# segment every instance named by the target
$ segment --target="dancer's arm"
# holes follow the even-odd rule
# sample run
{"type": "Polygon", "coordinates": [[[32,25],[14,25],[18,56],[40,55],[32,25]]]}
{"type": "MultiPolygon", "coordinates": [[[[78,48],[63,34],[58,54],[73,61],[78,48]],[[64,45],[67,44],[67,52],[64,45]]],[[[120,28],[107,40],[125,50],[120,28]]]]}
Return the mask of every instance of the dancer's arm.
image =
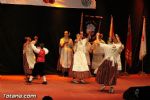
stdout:
{"type": "Polygon", "coordinates": [[[40,48],[39,50],[32,42],[31,45],[31,46],[33,50],[35,53],[39,53],[40,52],[40,48]]]}
{"type": "Polygon", "coordinates": [[[48,54],[49,52],[50,51],[46,48],[43,48],[45,52],[45,54],[48,54]]]}

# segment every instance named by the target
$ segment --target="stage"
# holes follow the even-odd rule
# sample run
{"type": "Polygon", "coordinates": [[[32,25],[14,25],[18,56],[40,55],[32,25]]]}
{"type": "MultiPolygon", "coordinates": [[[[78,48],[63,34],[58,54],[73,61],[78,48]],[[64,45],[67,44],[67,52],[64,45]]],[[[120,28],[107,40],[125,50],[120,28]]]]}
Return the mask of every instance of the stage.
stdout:
{"type": "Polygon", "coordinates": [[[144,86],[150,86],[150,75],[147,75],[149,74],[143,76],[137,74],[126,76],[124,76],[118,77],[117,84],[115,88],[115,92],[114,94],[110,94],[106,92],[108,91],[100,92],[100,88],[99,84],[97,84],[94,77],[91,78],[86,80],[87,82],[87,84],[75,84],[71,82],[72,79],[70,78],[57,75],[47,75],[47,79],[48,83],[47,85],[40,84],[42,83],[42,79],[34,80],[32,84],[27,84],[24,79],[24,76],[22,75],[0,75],[0,100],[12,100],[10,99],[6,99],[6,95],[36,95],[36,98],[26,99],[12,99],[15,100],[42,100],[42,97],[47,96],[47,95],[52,97],[53,99],[54,100],[123,100],[123,94],[129,87],[144,86]]]}

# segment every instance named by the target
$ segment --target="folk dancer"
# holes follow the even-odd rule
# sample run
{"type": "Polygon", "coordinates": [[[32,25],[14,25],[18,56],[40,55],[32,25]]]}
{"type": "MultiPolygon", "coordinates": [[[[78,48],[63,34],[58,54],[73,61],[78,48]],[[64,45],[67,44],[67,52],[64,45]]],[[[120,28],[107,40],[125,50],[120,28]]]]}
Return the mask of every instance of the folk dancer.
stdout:
{"type": "Polygon", "coordinates": [[[74,46],[74,57],[73,61],[72,74],[73,79],[72,82],[77,83],[85,83],[85,79],[90,77],[91,75],[89,69],[88,64],[85,53],[86,53],[86,51],[85,47],[88,40],[87,38],[83,39],[82,40],[80,34],[77,34],[76,37],[77,37],[76,42],[74,46]]]}
{"type": "Polygon", "coordinates": [[[47,52],[49,52],[47,48],[44,48],[44,44],[43,43],[39,44],[39,47],[37,47],[35,46],[35,42],[32,42],[31,47],[32,45],[32,50],[33,48],[34,52],[38,54],[37,57],[35,66],[32,73],[32,77],[31,75],[28,82],[31,83],[33,79],[33,77],[38,76],[36,75],[40,75],[43,79],[43,83],[41,84],[47,84],[46,76],[45,69],[45,55],[49,53],[47,52]]]}
{"type": "Polygon", "coordinates": [[[35,55],[31,46],[31,38],[29,37],[25,37],[26,42],[24,43],[23,48],[23,61],[24,71],[26,78],[25,76],[25,80],[28,80],[30,75],[32,74],[32,70],[34,67],[36,61],[34,60],[36,60],[35,55]]]}
{"type": "Polygon", "coordinates": [[[114,87],[112,86],[116,85],[117,79],[117,61],[116,59],[119,52],[122,47],[122,45],[120,45],[116,46],[116,45],[111,42],[113,41],[108,41],[111,43],[107,44],[100,43],[100,48],[101,46],[104,50],[105,57],[104,58],[99,67],[100,68],[98,68],[94,71],[97,72],[96,75],[96,79],[97,83],[101,84],[101,89],[99,90],[103,91],[105,88],[105,86],[109,86],[110,87],[109,92],[110,93],[114,93],[114,87]]]}
{"type": "Polygon", "coordinates": [[[67,72],[67,75],[72,65],[73,57],[73,41],[72,40],[69,36],[69,32],[68,31],[64,31],[64,37],[60,39],[60,62],[59,60],[60,66],[58,66],[57,70],[61,70],[64,76],[66,75],[67,72]]]}

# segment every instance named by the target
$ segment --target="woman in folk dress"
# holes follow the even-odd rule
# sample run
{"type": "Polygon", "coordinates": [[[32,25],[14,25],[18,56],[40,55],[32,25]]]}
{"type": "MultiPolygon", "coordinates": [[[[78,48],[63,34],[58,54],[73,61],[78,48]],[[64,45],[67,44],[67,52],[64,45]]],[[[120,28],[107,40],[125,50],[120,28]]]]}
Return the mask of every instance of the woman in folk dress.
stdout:
{"type": "Polygon", "coordinates": [[[29,77],[32,73],[32,70],[34,67],[36,61],[34,60],[36,60],[35,55],[31,46],[31,38],[29,37],[24,38],[26,39],[26,41],[23,46],[23,63],[25,75],[26,76],[25,78],[27,81],[29,77]]]}
{"type": "Polygon", "coordinates": [[[57,69],[60,71],[62,71],[63,75],[65,76],[66,71],[68,74],[70,67],[71,69],[73,58],[73,42],[71,38],[69,38],[69,32],[67,31],[64,32],[64,37],[60,39],[60,62],[59,60],[60,66],[59,65],[57,69]]]}
{"type": "Polygon", "coordinates": [[[85,79],[90,77],[91,75],[89,69],[88,64],[85,53],[86,53],[86,49],[85,47],[88,40],[87,38],[83,39],[82,40],[80,34],[77,34],[76,38],[77,36],[76,42],[74,46],[74,57],[72,71],[73,82],[76,83],[80,83],[78,82],[85,83],[85,79]]]}
{"type": "Polygon", "coordinates": [[[112,42],[111,40],[111,44],[106,44],[100,43],[100,45],[104,50],[105,57],[104,58],[99,67],[96,71],[97,71],[96,76],[96,80],[100,85],[101,83],[101,89],[99,90],[103,91],[105,88],[105,86],[109,86],[110,87],[109,92],[109,93],[113,93],[114,91],[114,90],[113,86],[116,85],[117,79],[117,59],[116,59],[119,52],[122,47],[122,45],[121,44],[116,46],[116,45],[112,43],[112,42]]]}

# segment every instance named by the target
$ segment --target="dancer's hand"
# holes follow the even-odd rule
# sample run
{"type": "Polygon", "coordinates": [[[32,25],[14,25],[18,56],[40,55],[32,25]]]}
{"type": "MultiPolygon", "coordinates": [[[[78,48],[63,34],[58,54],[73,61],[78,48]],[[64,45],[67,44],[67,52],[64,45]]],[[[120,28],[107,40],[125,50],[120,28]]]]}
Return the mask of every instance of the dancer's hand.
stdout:
{"type": "Polygon", "coordinates": [[[32,41],[31,43],[35,45],[36,43],[36,41],[32,41]]]}

